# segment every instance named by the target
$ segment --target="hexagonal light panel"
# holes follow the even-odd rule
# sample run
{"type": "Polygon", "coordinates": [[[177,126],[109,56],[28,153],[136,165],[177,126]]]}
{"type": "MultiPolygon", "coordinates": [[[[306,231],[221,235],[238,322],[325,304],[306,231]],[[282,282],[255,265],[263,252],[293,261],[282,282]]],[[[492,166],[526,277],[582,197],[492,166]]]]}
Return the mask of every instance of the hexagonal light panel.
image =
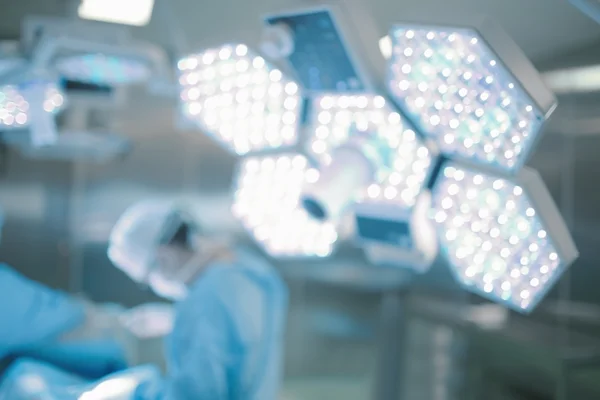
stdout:
{"type": "Polygon", "coordinates": [[[321,164],[321,178],[311,186],[306,188],[308,206],[313,209],[313,214],[322,214],[323,218],[334,218],[357,199],[363,197],[365,202],[394,204],[406,208],[413,206],[429,174],[432,158],[429,150],[417,135],[408,121],[387,105],[385,98],[377,95],[342,95],[328,94],[315,99],[309,122],[308,131],[307,151],[321,164]]]}
{"type": "Polygon", "coordinates": [[[518,311],[529,312],[535,307],[566,269],[579,256],[576,247],[558,210],[538,173],[529,169],[522,170],[513,181],[506,178],[478,172],[455,163],[445,163],[433,189],[433,209],[441,246],[457,279],[470,290],[487,298],[504,304],[518,311]]]}
{"type": "Polygon", "coordinates": [[[306,156],[291,153],[272,156],[251,156],[241,160],[235,188],[233,212],[256,241],[267,253],[274,257],[325,257],[331,254],[338,237],[335,225],[330,222],[322,222],[312,219],[299,205],[301,190],[306,181],[315,180],[318,176],[317,170],[311,168],[306,156]]]}
{"type": "Polygon", "coordinates": [[[0,86],[0,129],[4,130],[28,128],[32,122],[32,118],[35,113],[48,113],[52,114],[61,111],[65,105],[65,100],[63,92],[54,82],[38,81],[33,81],[25,84],[0,86]]]}
{"type": "Polygon", "coordinates": [[[545,86],[536,70],[509,37],[488,21],[479,28],[462,28],[407,24],[399,25],[392,29],[390,35],[393,47],[389,64],[388,87],[392,96],[397,103],[424,133],[434,138],[445,155],[492,167],[503,172],[516,172],[524,163],[534,144],[544,122],[556,107],[556,98],[545,86]]]}
{"type": "Polygon", "coordinates": [[[302,105],[302,98],[297,84],[283,75],[281,71],[271,66],[261,57],[255,54],[244,45],[229,45],[188,56],[178,62],[181,104],[183,115],[189,120],[194,122],[229,149],[240,155],[255,151],[274,149],[296,145],[298,138],[300,112],[302,105]]]}

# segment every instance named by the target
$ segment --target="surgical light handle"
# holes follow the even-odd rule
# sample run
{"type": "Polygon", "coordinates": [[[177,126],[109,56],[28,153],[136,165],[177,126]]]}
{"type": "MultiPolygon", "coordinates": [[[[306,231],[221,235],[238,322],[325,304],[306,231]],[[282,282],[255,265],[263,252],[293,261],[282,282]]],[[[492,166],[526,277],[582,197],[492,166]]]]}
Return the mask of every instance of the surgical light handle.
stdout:
{"type": "Polygon", "coordinates": [[[331,163],[323,167],[316,182],[306,185],[303,192],[303,207],[316,219],[329,220],[338,218],[358,194],[372,181],[374,172],[370,161],[361,150],[350,146],[343,146],[334,151],[331,163]]]}

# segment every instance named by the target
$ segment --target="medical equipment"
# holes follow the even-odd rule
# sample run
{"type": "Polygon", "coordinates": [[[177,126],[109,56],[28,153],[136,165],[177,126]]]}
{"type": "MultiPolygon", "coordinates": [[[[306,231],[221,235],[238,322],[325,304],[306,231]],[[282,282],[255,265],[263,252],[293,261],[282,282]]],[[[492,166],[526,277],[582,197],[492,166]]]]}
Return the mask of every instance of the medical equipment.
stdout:
{"type": "Polygon", "coordinates": [[[234,202],[232,210],[255,240],[267,253],[277,257],[325,257],[331,254],[338,239],[337,225],[330,221],[320,221],[313,218],[300,206],[302,188],[306,181],[310,182],[318,179],[318,171],[311,167],[309,160],[301,154],[291,153],[272,156],[249,156],[239,163],[235,184],[234,202]]]}
{"type": "Polygon", "coordinates": [[[317,5],[293,9],[278,9],[266,17],[263,39],[260,48],[266,56],[276,59],[284,59],[309,97],[319,96],[325,93],[349,94],[378,93],[381,86],[377,79],[385,74],[385,61],[374,45],[380,37],[379,30],[373,19],[369,18],[370,10],[364,8],[360,1],[348,1],[342,5],[334,1],[319,1],[317,5]]]}
{"type": "Polygon", "coordinates": [[[155,46],[133,40],[127,27],[120,25],[71,19],[44,17],[29,17],[22,26],[22,42],[26,52],[31,55],[33,66],[37,68],[56,71],[64,78],[71,81],[112,86],[128,85],[147,82],[151,79],[169,81],[168,62],[163,51],[155,46]]]}
{"type": "Polygon", "coordinates": [[[319,179],[303,186],[302,205],[314,219],[336,221],[345,213],[351,212],[355,217],[356,240],[365,250],[371,262],[377,265],[388,264],[424,272],[431,264],[437,252],[436,238],[425,217],[428,209],[427,198],[422,191],[435,166],[434,162],[435,156],[405,118],[391,107],[383,96],[367,95],[345,95],[328,94],[315,98],[308,126],[309,138],[306,145],[308,153],[320,162],[319,179]],[[417,208],[417,201],[422,205],[417,208]]]}
{"type": "Polygon", "coordinates": [[[186,56],[178,62],[181,107],[183,115],[213,137],[228,149],[239,155],[257,151],[289,147],[297,144],[303,103],[299,85],[285,75],[253,50],[242,44],[227,45],[186,56]]]}
{"type": "MultiPolygon", "coordinates": [[[[19,131],[15,134],[19,137],[24,136],[30,140],[33,146],[42,146],[54,143],[57,139],[56,114],[63,110],[65,106],[65,96],[56,80],[48,76],[36,75],[31,72],[17,75],[17,70],[13,70],[0,78],[0,129],[4,131],[19,131]],[[22,135],[25,129],[29,129],[30,135],[22,135]]],[[[16,68],[21,72],[21,68],[16,68]]]]}
{"type": "Polygon", "coordinates": [[[458,281],[468,289],[521,312],[529,312],[535,307],[566,269],[578,256],[577,249],[559,212],[541,178],[534,170],[522,169],[515,178],[481,172],[475,169],[450,162],[442,167],[441,173],[433,188],[433,205],[441,246],[458,281]]]}
{"type": "Polygon", "coordinates": [[[539,74],[520,50],[508,36],[490,20],[477,21],[470,18],[468,22],[457,19],[452,27],[431,19],[435,22],[425,19],[418,22],[397,24],[390,32],[392,47],[388,76],[388,88],[392,97],[403,111],[416,123],[422,133],[435,139],[443,154],[454,159],[460,159],[512,173],[522,167],[537,141],[543,124],[556,108],[557,102],[552,92],[544,84],[539,74]]]}

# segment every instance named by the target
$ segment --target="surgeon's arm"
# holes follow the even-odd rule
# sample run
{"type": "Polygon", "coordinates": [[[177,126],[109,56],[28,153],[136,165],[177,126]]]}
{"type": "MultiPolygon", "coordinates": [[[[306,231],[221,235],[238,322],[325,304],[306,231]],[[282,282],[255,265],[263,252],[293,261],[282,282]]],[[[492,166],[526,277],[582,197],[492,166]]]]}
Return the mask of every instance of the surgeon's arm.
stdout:
{"type": "Polygon", "coordinates": [[[111,317],[99,307],[59,291],[52,289],[25,277],[6,265],[0,265],[0,296],[4,296],[0,301],[0,315],[2,326],[0,330],[0,359],[7,355],[28,356],[44,360],[66,369],[91,377],[96,377],[126,366],[126,359],[123,342],[116,331],[105,328],[111,317]]]}
{"type": "Polygon", "coordinates": [[[2,329],[0,329],[0,356],[32,346],[50,342],[82,323],[85,318],[84,308],[80,303],[68,295],[44,286],[21,275],[6,265],[0,265],[0,317],[2,321],[2,329]]]}
{"type": "Polygon", "coordinates": [[[124,310],[117,306],[91,303],[82,299],[79,301],[84,309],[84,318],[80,324],[61,335],[51,343],[33,348],[25,354],[53,364],[64,369],[77,373],[86,377],[95,379],[112,372],[125,368],[134,361],[137,342],[133,334],[125,327],[120,318],[124,310]]]}

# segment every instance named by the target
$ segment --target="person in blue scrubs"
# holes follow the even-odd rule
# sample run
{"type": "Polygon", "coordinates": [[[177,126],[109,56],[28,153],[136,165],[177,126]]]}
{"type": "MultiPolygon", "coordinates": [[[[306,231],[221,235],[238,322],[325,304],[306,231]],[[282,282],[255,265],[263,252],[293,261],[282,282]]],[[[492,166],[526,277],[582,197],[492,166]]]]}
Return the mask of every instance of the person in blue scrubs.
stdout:
{"type": "Polygon", "coordinates": [[[274,267],[257,254],[202,230],[190,207],[165,202],[155,201],[136,205],[126,212],[113,231],[109,256],[116,265],[139,282],[148,285],[157,294],[176,302],[174,328],[166,340],[167,373],[164,379],[148,382],[138,388],[135,399],[144,400],[164,399],[191,400],[277,400],[281,375],[283,339],[288,299],[287,288],[274,267]],[[148,258],[142,248],[151,249],[152,256],[148,258]],[[132,254],[139,254],[135,263],[132,254]]]}
{"type": "MultiPolygon", "coordinates": [[[[201,230],[197,221],[186,209],[169,203],[151,202],[148,207],[137,206],[126,212],[116,225],[110,238],[109,257],[116,265],[139,282],[148,285],[155,293],[175,302],[175,323],[166,340],[167,371],[164,377],[142,378],[129,395],[120,398],[143,400],[272,400],[278,399],[283,351],[283,339],[288,297],[286,286],[275,269],[259,255],[201,230]]],[[[15,365],[0,386],[0,397],[19,386],[25,376],[33,374],[48,384],[38,385],[34,397],[28,397],[29,390],[21,391],[23,399],[37,398],[45,391],[56,396],[64,390],[64,382],[73,381],[56,368],[61,360],[89,362],[89,358],[79,356],[94,349],[89,337],[111,339],[124,354],[129,345],[112,325],[122,325],[93,306],[85,306],[67,295],[51,290],[26,279],[6,268],[17,291],[9,292],[20,306],[14,313],[5,308],[6,320],[16,321],[6,335],[4,351],[9,352],[20,349],[38,348],[54,354],[52,367],[25,360],[15,365]],[[73,348],[72,343],[83,344],[73,348]]],[[[109,375],[97,381],[85,380],[80,382],[87,392],[102,391],[108,381],[121,384],[135,369],[120,371],[116,380],[109,375]]],[[[107,347],[99,345],[98,360],[109,359],[107,347]]]]}
{"type": "MultiPolygon", "coordinates": [[[[119,334],[115,325],[109,323],[111,329],[100,330],[95,328],[100,320],[106,321],[111,318],[102,308],[91,303],[33,281],[20,274],[8,265],[0,263],[0,294],[3,299],[0,303],[0,318],[2,326],[0,330],[0,359],[26,355],[45,360],[88,377],[98,377],[127,366],[127,359],[125,342],[128,335],[123,329],[119,334]]],[[[0,233],[3,219],[0,211],[0,233]]]]}

